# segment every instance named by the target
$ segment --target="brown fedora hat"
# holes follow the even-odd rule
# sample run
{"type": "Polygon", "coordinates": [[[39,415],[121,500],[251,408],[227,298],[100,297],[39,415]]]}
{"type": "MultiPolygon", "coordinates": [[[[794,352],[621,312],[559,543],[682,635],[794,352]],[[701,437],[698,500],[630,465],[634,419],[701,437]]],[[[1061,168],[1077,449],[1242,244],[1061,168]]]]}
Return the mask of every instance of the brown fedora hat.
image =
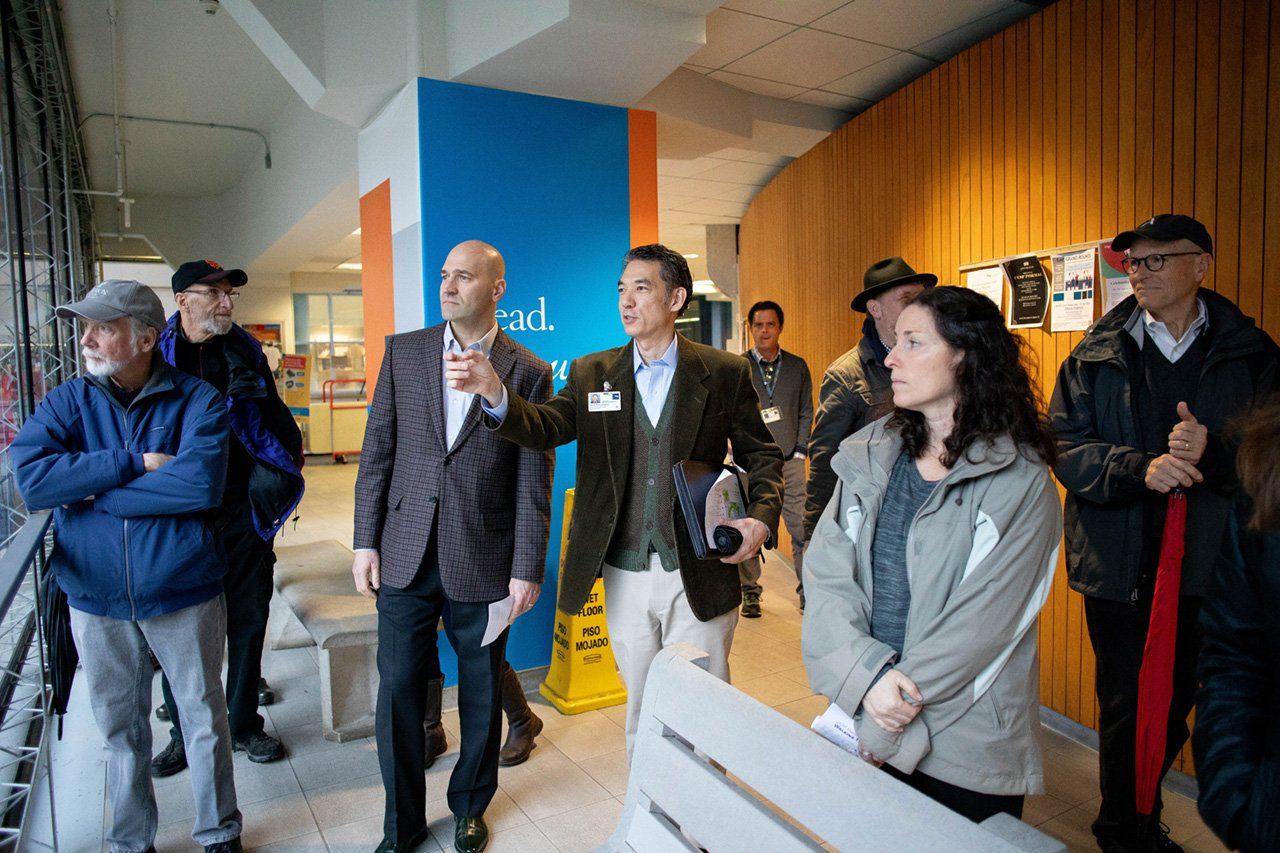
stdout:
{"type": "Polygon", "coordinates": [[[918,273],[900,257],[896,256],[878,261],[870,266],[864,274],[863,289],[851,302],[851,309],[865,313],[867,300],[898,286],[910,284],[920,284],[927,288],[937,285],[937,276],[929,273],[918,273]]]}

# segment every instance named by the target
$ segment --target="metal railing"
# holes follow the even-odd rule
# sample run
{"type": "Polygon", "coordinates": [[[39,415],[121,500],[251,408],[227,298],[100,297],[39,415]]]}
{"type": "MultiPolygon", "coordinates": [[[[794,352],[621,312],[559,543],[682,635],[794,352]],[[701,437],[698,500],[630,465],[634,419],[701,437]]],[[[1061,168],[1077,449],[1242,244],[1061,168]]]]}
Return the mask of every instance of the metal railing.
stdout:
{"type": "Polygon", "coordinates": [[[45,566],[46,540],[51,518],[50,511],[33,512],[0,556],[0,851],[19,850],[37,846],[57,851],[57,834],[54,813],[54,789],[49,757],[49,742],[52,731],[52,697],[42,624],[40,592],[45,566]],[[30,837],[28,819],[37,785],[47,784],[50,845],[30,837]]]}

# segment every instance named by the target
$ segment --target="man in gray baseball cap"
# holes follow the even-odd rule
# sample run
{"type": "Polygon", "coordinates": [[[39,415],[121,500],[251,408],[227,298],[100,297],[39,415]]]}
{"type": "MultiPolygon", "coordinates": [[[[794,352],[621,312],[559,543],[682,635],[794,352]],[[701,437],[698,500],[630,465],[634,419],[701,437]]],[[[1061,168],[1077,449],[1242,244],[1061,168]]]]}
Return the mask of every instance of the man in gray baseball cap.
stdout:
{"type": "Polygon", "coordinates": [[[56,311],[57,316],[66,319],[74,318],[104,323],[126,317],[132,317],[141,323],[159,330],[166,324],[163,306],[157,295],[146,285],[134,280],[108,279],[95,286],[82,300],[58,307],[56,311]]]}
{"type": "Polygon", "coordinates": [[[12,470],[29,510],[53,509],[56,543],[50,566],[71,607],[71,625],[87,682],[92,710],[106,746],[111,827],[106,838],[114,851],[152,850],[159,818],[149,771],[152,743],[148,714],[153,674],[148,647],[171,676],[173,693],[183,718],[195,806],[193,837],[207,852],[239,853],[241,822],[234,789],[229,726],[221,676],[227,621],[222,595],[226,556],[216,545],[210,511],[220,506],[226,473],[229,432],[224,398],[210,385],[168,365],[156,352],[165,317],[157,294],[137,281],[109,280],[98,284],[84,299],[58,308],[58,317],[77,319],[86,374],[49,391],[9,447],[12,470]]]}

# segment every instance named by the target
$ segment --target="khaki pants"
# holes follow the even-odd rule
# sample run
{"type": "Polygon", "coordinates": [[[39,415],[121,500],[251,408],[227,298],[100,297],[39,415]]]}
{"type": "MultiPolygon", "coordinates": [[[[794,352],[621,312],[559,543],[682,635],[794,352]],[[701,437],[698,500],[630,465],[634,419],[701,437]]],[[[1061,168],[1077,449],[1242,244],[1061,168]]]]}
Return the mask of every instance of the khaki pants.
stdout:
{"type": "Polygon", "coordinates": [[[729,682],[728,657],[738,616],[737,608],[706,622],[699,621],[690,608],[679,571],[664,572],[656,554],[650,554],[649,570],[638,572],[624,571],[606,564],[603,569],[607,623],[611,645],[627,692],[626,740],[629,756],[633,750],[646,678],[651,662],[662,648],[678,643],[688,643],[710,654],[709,673],[729,682]]]}

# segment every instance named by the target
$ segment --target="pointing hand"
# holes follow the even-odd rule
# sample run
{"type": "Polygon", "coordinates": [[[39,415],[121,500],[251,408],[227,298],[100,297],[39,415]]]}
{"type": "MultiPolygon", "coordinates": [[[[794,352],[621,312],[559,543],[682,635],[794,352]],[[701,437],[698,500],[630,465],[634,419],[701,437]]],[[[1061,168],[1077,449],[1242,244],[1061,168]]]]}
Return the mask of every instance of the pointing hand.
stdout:
{"type": "Polygon", "coordinates": [[[468,350],[461,353],[448,352],[444,355],[446,379],[450,388],[467,393],[480,394],[491,408],[500,405],[502,401],[502,385],[488,358],[479,350],[468,350]]]}

